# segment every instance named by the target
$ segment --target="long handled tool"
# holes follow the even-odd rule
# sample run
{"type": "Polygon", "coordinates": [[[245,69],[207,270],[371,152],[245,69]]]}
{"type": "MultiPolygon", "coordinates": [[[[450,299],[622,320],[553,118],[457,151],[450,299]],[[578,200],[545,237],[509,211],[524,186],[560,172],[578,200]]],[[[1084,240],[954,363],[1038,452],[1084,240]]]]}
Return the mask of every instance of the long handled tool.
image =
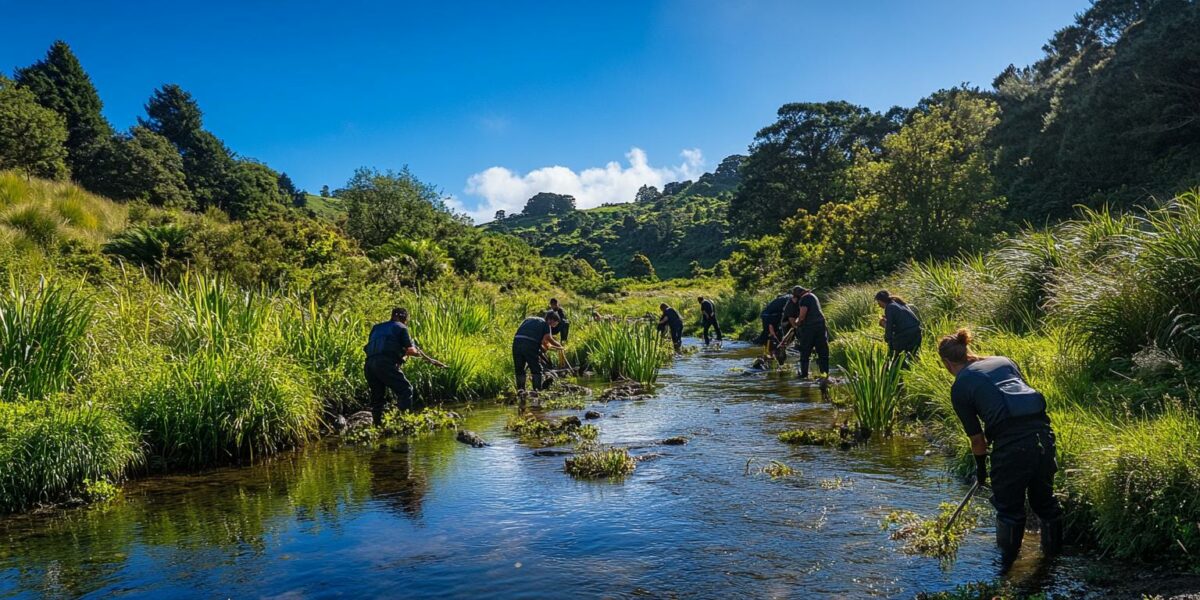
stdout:
{"type": "Polygon", "coordinates": [[[981,487],[980,481],[976,481],[964,497],[951,517],[946,524],[944,531],[948,532],[973,496],[978,492],[981,487]]]}

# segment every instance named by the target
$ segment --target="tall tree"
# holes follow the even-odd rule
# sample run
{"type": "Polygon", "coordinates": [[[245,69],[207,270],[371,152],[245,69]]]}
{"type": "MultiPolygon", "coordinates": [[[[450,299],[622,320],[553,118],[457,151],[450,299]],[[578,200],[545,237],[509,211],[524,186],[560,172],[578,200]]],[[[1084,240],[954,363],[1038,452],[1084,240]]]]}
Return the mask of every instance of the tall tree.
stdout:
{"type": "Polygon", "coordinates": [[[55,179],[66,177],[70,173],[66,163],[67,153],[64,143],[69,136],[64,119],[54,111],[40,105],[33,93],[0,76],[0,169],[17,169],[34,176],[55,179]]]}
{"type": "Polygon", "coordinates": [[[102,114],[102,102],[91,80],[68,45],[62,41],[55,41],[43,60],[15,71],[16,82],[32,91],[41,105],[54,111],[64,118],[68,133],[66,142],[67,162],[76,179],[86,186],[94,184],[100,175],[96,171],[99,153],[103,152],[113,133],[112,128],[102,114]]]}
{"type": "Polygon", "coordinates": [[[848,173],[857,153],[877,151],[884,137],[896,128],[896,111],[885,115],[842,101],[819,103],[794,103],[779,108],[777,121],[758,132],[745,161],[740,164],[741,187],[730,206],[730,223],[745,236],[777,233],[783,221],[802,209],[815,213],[823,203],[848,201],[854,196],[848,173]]]}
{"type": "Polygon", "coordinates": [[[419,180],[406,167],[398,172],[361,168],[357,170],[344,188],[338,190],[335,195],[346,203],[347,211],[346,229],[350,236],[358,240],[364,248],[370,250],[387,242],[395,236],[413,240],[430,239],[438,241],[454,232],[460,232],[465,227],[459,219],[451,213],[434,187],[419,180]]]}
{"type": "Polygon", "coordinates": [[[141,126],[134,126],[128,134],[115,137],[111,145],[111,151],[104,162],[105,172],[95,188],[97,192],[119,200],[141,200],[154,205],[182,208],[194,208],[192,197],[186,183],[182,158],[174,146],[164,137],[141,126]]]}
{"type": "Polygon", "coordinates": [[[164,137],[173,143],[182,156],[188,186],[200,210],[213,206],[226,210],[239,210],[244,207],[234,207],[234,194],[244,189],[243,173],[228,148],[213,134],[203,129],[202,113],[197,103],[190,94],[176,84],[167,84],[156,90],[145,106],[147,118],[138,120],[142,126],[164,137]]]}
{"type": "Polygon", "coordinates": [[[565,214],[575,210],[575,199],[573,196],[548,192],[542,192],[530,197],[521,213],[527,216],[534,215],[565,214]]]}

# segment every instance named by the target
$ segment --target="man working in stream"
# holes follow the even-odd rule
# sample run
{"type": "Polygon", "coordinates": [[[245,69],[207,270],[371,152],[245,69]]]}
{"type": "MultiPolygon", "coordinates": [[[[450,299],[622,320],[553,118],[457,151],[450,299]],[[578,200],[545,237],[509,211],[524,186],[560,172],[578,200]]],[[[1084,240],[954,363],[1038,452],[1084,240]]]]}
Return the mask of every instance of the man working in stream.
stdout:
{"type": "Polygon", "coordinates": [[[782,365],[786,360],[786,350],[780,344],[782,337],[780,327],[784,308],[791,298],[790,293],[779,296],[766,305],[760,315],[762,326],[762,331],[756,343],[765,345],[767,357],[773,357],[782,365]]]}
{"type": "Polygon", "coordinates": [[[971,332],[961,328],[956,334],[942,337],[937,349],[945,366],[955,377],[951,390],[952,405],[969,438],[977,469],[977,482],[984,486],[988,480],[987,457],[988,443],[992,444],[992,503],[997,512],[996,532],[1002,560],[1002,569],[1006,571],[1017,558],[1023,539],[1026,521],[1025,498],[1041,522],[1041,539],[1043,555],[1052,556],[1061,550],[1063,539],[1062,511],[1053,493],[1054,476],[1057,470],[1055,438],[1046,409],[1045,397],[1025,382],[1017,365],[1007,358],[999,356],[980,357],[970,353],[971,332]]]}
{"type": "Polygon", "coordinates": [[[559,324],[559,315],[550,309],[541,317],[528,317],[519,326],[514,336],[512,348],[517,394],[523,397],[526,393],[526,370],[532,374],[534,394],[543,387],[543,367],[540,358],[542,348],[556,348],[566,363],[562,345],[552,337],[553,328],[559,324]]]}
{"type": "Polygon", "coordinates": [[[675,353],[681,352],[682,341],[683,321],[677,310],[663,302],[660,306],[661,317],[658,323],[658,328],[661,333],[665,329],[669,331],[675,353]]]}
{"type": "Polygon", "coordinates": [[[829,353],[828,336],[825,319],[818,298],[809,290],[801,286],[794,286],[791,292],[790,299],[784,308],[784,325],[794,330],[794,338],[801,355],[799,377],[806,380],[809,375],[810,354],[815,350],[817,354],[818,364],[822,376],[827,376],[829,371],[829,353]]]}
{"type": "Polygon", "coordinates": [[[712,342],[709,333],[710,327],[715,328],[716,340],[722,342],[722,333],[716,317],[714,303],[710,300],[700,295],[699,300],[701,310],[701,314],[704,342],[706,346],[712,342]]]}
{"type": "Polygon", "coordinates": [[[407,357],[420,357],[439,368],[446,368],[446,365],[428,356],[414,344],[408,326],[408,311],[404,308],[393,308],[390,320],[373,326],[364,350],[366,357],[364,368],[365,376],[370,390],[371,408],[374,426],[380,427],[386,402],[386,390],[391,389],[396,398],[398,408],[403,411],[412,409],[413,389],[401,368],[407,357]]]}

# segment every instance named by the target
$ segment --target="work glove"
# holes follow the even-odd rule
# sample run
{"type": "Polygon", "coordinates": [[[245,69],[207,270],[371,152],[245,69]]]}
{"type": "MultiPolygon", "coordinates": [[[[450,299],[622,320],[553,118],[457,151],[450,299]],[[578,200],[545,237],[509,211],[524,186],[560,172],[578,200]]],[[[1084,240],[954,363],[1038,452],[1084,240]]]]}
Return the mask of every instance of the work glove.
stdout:
{"type": "Polygon", "coordinates": [[[975,455],[976,467],[976,481],[982,486],[987,484],[988,473],[987,468],[987,454],[982,455],[975,455]]]}

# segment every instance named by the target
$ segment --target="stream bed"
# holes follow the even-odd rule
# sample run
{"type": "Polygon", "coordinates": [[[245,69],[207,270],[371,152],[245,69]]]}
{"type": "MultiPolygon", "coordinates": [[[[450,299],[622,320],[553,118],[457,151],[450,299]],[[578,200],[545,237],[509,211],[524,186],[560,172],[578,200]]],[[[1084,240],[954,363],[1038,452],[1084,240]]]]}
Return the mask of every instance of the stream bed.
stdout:
{"type": "MultiPolygon", "coordinates": [[[[886,513],[899,508],[932,517],[942,501],[958,502],[968,486],[945,475],[945,461],[920,439],[899,438],[843,450],[782,444],[775,436],[786,428],[830,426],[835,410],[816,389],[800,386],[792,373],[744,374],[757,349],[728,342],[723,350],[693,353],[663,370],[657,395],[646,400],[588,404],[599,413],[600,443],[631,446],[635,455],[653,454],[623,481],[577,481],[563,473],[564,456],[538,456],[503,430],[513,407],[487,404],[466,410],[466,425],[493,445],[476,449],[455,441],[453,431],[362,447],[328,441],[249,467],[216,469],[197,474],[143,478],[126,485],[120,498],[105,505],[6,517],[0,523],[0,597],[311,598],[352,597],[655,598],[660,597],[903,598],[997,577],[997,560],[987,519],[965,540],[954,562],[905,554],[879,525],[886,513]],[[754,472],[772,460],[783,461],[799,471],[795,477],[775,479],[754,472]],[[685,446],[659,446],[655,442],[680,434],[690,439],[685,446]]],[[[1079,596],[1089,592],[1078,573],[1090,567],[1082,557],[1065,557],[1041,568],[1036,534],[1031,534],[1011,577],[1034,589],[1079,596]]]]}

